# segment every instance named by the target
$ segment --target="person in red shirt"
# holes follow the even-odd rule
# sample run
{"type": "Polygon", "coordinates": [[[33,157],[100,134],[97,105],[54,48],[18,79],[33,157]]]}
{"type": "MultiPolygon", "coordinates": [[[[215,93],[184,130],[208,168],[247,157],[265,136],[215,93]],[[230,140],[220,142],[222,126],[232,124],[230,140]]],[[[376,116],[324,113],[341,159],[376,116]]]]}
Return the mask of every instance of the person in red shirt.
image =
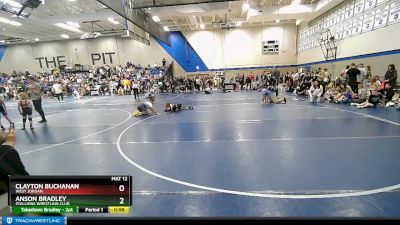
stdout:
{"type": "Polygon", "coordinates": [[[255,80],[255,77],[253,72],[251,72],[249,76],[252,82],[255,80]]]}

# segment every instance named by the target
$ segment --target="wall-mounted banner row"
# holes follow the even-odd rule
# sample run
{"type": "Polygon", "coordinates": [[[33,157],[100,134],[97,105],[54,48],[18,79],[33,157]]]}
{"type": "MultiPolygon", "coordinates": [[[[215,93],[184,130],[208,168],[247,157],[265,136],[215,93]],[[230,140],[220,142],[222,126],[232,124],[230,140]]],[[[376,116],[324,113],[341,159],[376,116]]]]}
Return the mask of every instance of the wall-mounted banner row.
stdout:
{"type": "Polygon", "coordinates": [[[312,22],[310,25],[299,33],[299,51],[305,51],[319,46],[319,43],[315,44],[315,41],[319,42],[321,38],[320,33],[329,28],[337,41],[377,29],[379,29],[400,22],[400,0],[350,0],[345,2],[329,12],[324,17],[312,22]]]}

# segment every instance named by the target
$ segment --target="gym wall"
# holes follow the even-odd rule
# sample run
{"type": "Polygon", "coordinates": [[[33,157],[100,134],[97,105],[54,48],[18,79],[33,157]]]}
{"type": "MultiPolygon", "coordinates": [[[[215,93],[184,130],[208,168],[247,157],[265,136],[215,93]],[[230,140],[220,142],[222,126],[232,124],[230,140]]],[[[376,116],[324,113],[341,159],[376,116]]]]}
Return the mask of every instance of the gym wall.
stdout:
{"type": "MultiPolygon", "coordinates": [[[[72,65],[76,64],[97,66],[106,64],[109,65],[124,65],[127,61],[144,66],[156,63],[161,64],[162,58],[166,58],[168,64],[174,59],[153,39],[150,40],[150,45],[146,45],[132,39],[124,39],[117,37],[106,37],[93,40],[69,40],[9,45],[3,52],[3,57],[0,63],[0,72],[9,73],[13,71],[29,71],[33,72],[44,71],[49,71],[60,64],[65,65],[72,65]]],[[[183,69],[175,62],[174,69],[175,74],[180,74],[184,73],[183,69]]]]}
{"type": "Polygon", "coordinates": [[[228,29],[222,29],[198,31],[191,31],[183,32],[190,44],[202,59],[209,69],[223,69],[242,68],[266,66],[270,66],[275,64],[282,65],[297,64],[296,45],[296,28],[295,24],[286,24],[281,26],[266,26],[228,29]],[[262,50],[262,42],[269,40],[278,40],[280,44],[280,50],[279,54],[275,54],[263,55],[262,50]]]}
{"type": "MultiPolygon", "coordinates": [[[[321,49],[319,45],[308,50],[299,52],[297,63],[300,64],[317,63],[312,65],[312,69],[317,67],[326,68],[332,73],[337,74],[347,65],[354,63],[363,63],[371,66],[373,75],[384,76],[385,73],[389,64],[395,64],[398,69],[400,66],[400,43],[398,40],[400,36],[400,23],[396,23],[382,28],[374,29],[374,30],[359,34],[337,41],[337,60],[330,63],[326,63],[321,49]]],[[[363,16],[369,13],[385,7],[399,1],[397,0],[389,0],[375,7],[346,20],[351,20],[355,17],[363,16]]],[[[316,19],[317,20],[326,16],[345,5],[350,3],[352,1],[348,0],[316,19]]],[[[300,27],[298,34],[298,42],[301,46],[301,41],[299,37],[305,27],[300,27]]],[[[336,34],[337,23],[336,25],[330,27],[333,36],[336,34]]],[[[310,21],[310,27],[317,21],[310,21]]],[[[345,22],[338,23],[339,24],[344,24],[345,22]]]]}

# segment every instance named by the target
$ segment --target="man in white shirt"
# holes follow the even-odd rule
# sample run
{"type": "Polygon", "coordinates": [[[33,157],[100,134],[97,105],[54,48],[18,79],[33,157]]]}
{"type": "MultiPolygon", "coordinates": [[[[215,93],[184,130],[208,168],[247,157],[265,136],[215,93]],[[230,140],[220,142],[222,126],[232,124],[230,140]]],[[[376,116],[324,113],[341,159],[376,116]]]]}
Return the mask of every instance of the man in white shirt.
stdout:
{"type": "Polygon", "coordinates": [[[136,101],[140,101],[139,94],[139,83],[137,81],[133,80],[132,83],[132,90],[134,97],[136,101]]]}
{"type": "Polygon", "coordinates": [[[366,78],[367,75],[367,71],[363,64],[359,64],[358,67],[358,71],[359,69],[360,73],[357,77],[357,82],[362,84],[365,85],[367,85],[364,82],[366,78]]]}
{"type": "Polygon", "coordinates": [[[299,81],[300,76],[299,72],[297,72],[292,75],[292,76],[294,87],[297,87],[299,83],[298,81],[299,81]]]}
{"type": "Polygon", "coordinates": [[[57,97],[59,102],[64,102],[63,97],[63,88],[61,82],[55,82],[57,83],[53,84],[53,88],[52,86],[53,91],[57,97]],[[60,99],[61,96],[61,101],[60,99]]]}

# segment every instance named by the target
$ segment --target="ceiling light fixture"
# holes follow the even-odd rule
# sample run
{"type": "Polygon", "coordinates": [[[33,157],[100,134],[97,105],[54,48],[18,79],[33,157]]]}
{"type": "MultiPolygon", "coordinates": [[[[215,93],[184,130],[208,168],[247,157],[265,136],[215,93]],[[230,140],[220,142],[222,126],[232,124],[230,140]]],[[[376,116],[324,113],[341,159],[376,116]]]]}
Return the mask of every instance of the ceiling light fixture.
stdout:
{"type": "Polygon", "coordinates": [[[7,24],[9,24],[15,26],[21,26],[22,24],[16,21],[14,21],[1,17],[0,18],[0,22],[7,24]]]}
{"type": "Polygon", "coordinates": [[[153,16],[152,18],[154,22],[160,22],[160,18],[157,16],[153,16]]]}
{"type": "Polygon", "coordinates": [[[201,23],[200,26],[201,29],[204,29],[205,28],[205,24],[201,23]]]}
{"type": "Polygon", "coordinates": [[[69,35],[65,34],[61,34],[60,36],[65,39],[69,39],[69,35]]]}
{"type": "Polygon", "coordinates": [[[164,26],[163,29],[167,32],[171,31],[170,30],[168,27],[164,26]]]}
{"type": "Polygon", "coordinates": [[[44,6],[45,4],[45,0],[41,0],[41,2],[44,6]]]}
{"type": "Polygon", "coordinates": [[[13,0],[0,0],[0,2],[2,2],[9,5],[13,7],[21,8],[22,7],[22,3],[21,5],[20,3],[13,0]]]}
{"type": "Polygon", "coordinates": [[[109,19],[108,17],[108,21],[116,25],[120,24],[118,23],[120,22],[113,19],[115,18],[110,17],[109,19]]]}
{"type": "Polygon", "coordinates": [[[5,43],[7,41],[3,40],[0,40],[0,43],[5,43]]]}
{"type": "Polygon", "coordinates": [[[80,27],[79,23],[75,23],[75,22],[68,21],[67,24],[68,25],[69,25],[76,28],[80,28],[81,26],[80,27]]]}
{"type": "Polygon", "coordinates": [[[10,17],[16,18],[17,17],[22,19],[26,19],[27,18],[22,15],[27,15],[25,13],[21,13],[21,15],[16,15],[14,14],[10,17]]]}
{"type": "Polygon", "coordinates": [[[39,41],[41,40],[38,38],[33,39],[38,42],[39,41]]]}
{"type": "Polygon", "coordinates": [[[92,33],[86,33],[81,36],[80,39],[84,40],[87,39],[95,39],[102,35],[100,32],[94,32],[92,33]]]}
{"type": "Polygon", "coordinates": [[[279,23],[280,21],[280,19],[276,19],[276,21],[274,22],[279,23]]]}
{"type": "Polygon", "coordinates": [[[82,31],[75,27],[71,26],[67,24],[61,23],[56,23],[55,25],[63,29],[78,33],[82,33],[82,31]]]}
{"type": "Polygon", "coordinates": [[[242,21],[237,21],[236,24],[236,26],[241,26],[242,25],[242,21]]]}

